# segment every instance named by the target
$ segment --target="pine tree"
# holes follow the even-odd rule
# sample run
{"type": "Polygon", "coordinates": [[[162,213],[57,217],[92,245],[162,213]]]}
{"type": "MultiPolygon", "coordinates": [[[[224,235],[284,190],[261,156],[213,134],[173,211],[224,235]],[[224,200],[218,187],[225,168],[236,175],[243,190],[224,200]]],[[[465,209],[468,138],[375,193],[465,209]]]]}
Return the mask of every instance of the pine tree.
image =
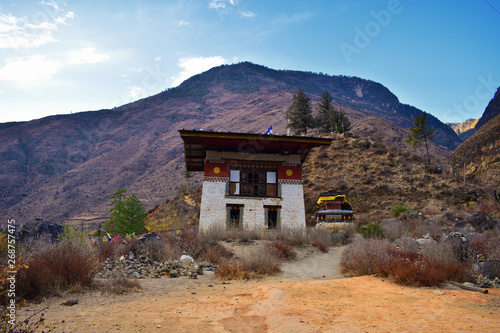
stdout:
{"type": "Polygon", "coordinates": [[[287,127],[294,130],[295,134],[300,134],[302,133],[307,134],[307,128],[315,128],[315,120],[312,114],[311,102],[310,98],[306,96],[303,88],[300,88],[293,96],[292,104],[289,107],[285,114],[285,117],[288,121],[287,127]]]}
{"type": "Polygon", "coordinates": [[[322,94],[320,101],[316,108],[317,111],[316,122],[319,129],[325,132],[333,132],[333,122],[332,122],[335,110],[331,103],[332,101],[332,97],[326,89],[322,94]]]}
{"type": "Polygon", "coordinates": [[[431,140],[435,135],[435,129],[431,129],[427,130],[426,127],[429,123],[425,121],[428,114],[424,113],[420,116],[416,117],[413,123],[414,127],[410,129],[410,133],[405,141],[415,148],[417,144],[423,142],[426,148],[428,160],[428,164],[430,164],[430,158],[428,144],[428,140],[431,140]]]}
{"type": "Polygon", "coordinates": [[[183,172],[183,177],[187,179],[188,186],[188,190],[190,190],[190,184],[189,179],[193,177],[193,174],[185,168],[183,172]]]}
{"type": "Polygon", "coordinates": [[[343,133],[350,130],[350,123],[347,116],[342,112],[336,109],[332,104],[333,97],[326,90],[322,93],[320,101],[317,106],[316,109],[318,113],[316,117],[316,122],[319,129],[326,132],[331,132],[335,131],[339,133],[343,133]]]}
{"type": "Polygon", "coordinates": [[[119,189],[110,197],[112,200],[110,207],[111,216],[106,224],[106,230],[113,233],[123,234],[146,231],[145,226],[145,221],[147,214],[142,204],[135,194],[128,197],[125,196],[126,189],[119,189]]]}

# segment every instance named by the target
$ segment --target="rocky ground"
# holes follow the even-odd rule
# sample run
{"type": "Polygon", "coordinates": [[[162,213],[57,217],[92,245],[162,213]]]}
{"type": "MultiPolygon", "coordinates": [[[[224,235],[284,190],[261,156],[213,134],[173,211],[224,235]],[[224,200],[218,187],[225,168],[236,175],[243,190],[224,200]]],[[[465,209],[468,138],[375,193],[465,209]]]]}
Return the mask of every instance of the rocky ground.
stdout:
{"type": "MultiPolygon", "coordinates": [[[[342,278],[338,269],[338,264],[343,248],[332,248],[326,255],[309,247],[299,248],[297,261],[283,264],[282,275],[260,280],[231,282],[216,281],[213,272],[206,272],[195,280],[184,277],[174,278],[140,279],[141,290],[123,295],[103,294],[97,291],[69,293],[48,299],[40,304],[30,304],[18,312],[18,319],[22,320],[36,311],[44,309],[47,327],[56,326],[55,332],[254,332],[388,332],[409,331],[414,332],[445,331],[490,332],[497,331],[500,326],[500,290],[491,288],[489,294],[467,291],[445,285],[438,288],[415,288],[399,286],[386,279],[369,276],[354,278],[342,278]],[[78,300],[77,304],[69,306],[63,304],[72,304],[71,300],[78,300]]],[[[237,251],[246,251],[257,245],[235,246],[237,251]]]]}

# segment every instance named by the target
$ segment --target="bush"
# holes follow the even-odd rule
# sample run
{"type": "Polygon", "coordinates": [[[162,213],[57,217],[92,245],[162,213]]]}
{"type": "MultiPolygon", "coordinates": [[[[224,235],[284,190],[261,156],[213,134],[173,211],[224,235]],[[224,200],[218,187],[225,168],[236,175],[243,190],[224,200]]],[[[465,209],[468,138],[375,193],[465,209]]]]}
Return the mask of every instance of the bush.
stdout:
{"type": "Polygon", "coordinates": [[[448,280],[464,280],[464,275],[468,270],[470,263],[461,263],[454,255],[450,244],[445,242],[435,243],[430,243],[424,246],[422,253],[411,251],[404,251],[397,249],[387,241],[375,239],[366,239],[357,241],[347,247],[342,254],[340,266],[342,272],[354,276],[377,274],[381,276],[389,276],[397,282],[405,285],[430,286],[442,283],[448,280]]]}
{"type": "Polygon", "coordinates": [[[283,241],[276,241],[267,244],[266,249],[270,253],[277,257],[278,258],[285,260],[295,259],[296,255],[293,245],[283,241]]]}
{"type": "Polygon", "coordinates": [[[75,285],[89,288],[99,267],[97,252],[89,243],[80,243],[74,239],[64,239],[58,243],[35,242],[32,249],[33,253],[30,261],[28,262],[28,266],[19,271],[19,283],[18,285],[19,295],[27,299],[38,299],[46,295],[52,294],[56,294],[75,285]]]}
{"type": "Polygon", "coordinates": [[[217,265],[216,269],[214,271],[216,278],[223,281],[230,280],[238,280],[249,279],[249,274],[245,271],[241,262],[237,260],[233,260],[221,259],[217,265]]]}
{"type": "Polygon", "coordinates": [[[401,204],[395,204],[392,208],[390,212],[391,216],[396,217],[398,217],[402,214],[410,214],[411,212],[411,211],[408,207],[401,204]]]}
{"type": "Polygon", "coordinates": [[[400,252],[392,260],[387,274],[397,282],[406,285],[427,286],[431,286],[442,283],[448,280],[459,280],[466,268],[466,265],[455,260],[447,260],[443,261],[423,254],[412,255],[400,252]]]}
{"type": "Polygon", "coordinates": [[[105,293],[116,294],[123,294],[127,292],[136,290],[141,289],[141,286],[138,279],[129,279],[128,275],[124,269],[116,269],[112,271],[111,276],[107,279],[103,280],[98,287],[101,291],[105,293]]]}
{"type": "Polygon", "coordinates": [[[373,222],[366,225],[363,225],[359,227],[359,232],[363,237],[364,238],[380,238],[380,239],[384,238],[384,234],[383,229],[380,224],[373,222]]]}
{"type": "Polygon", "coordinates": [[[228,259],[234,256],[232,252],[226,250],[223,246],[217,245],[215,246],[208,246],[204,251],[204,255],[203,253],[202,257],[207,262],[216,264],[222,259],[228,259]]]}
{"type": "Polygon", "coordinates": [[[313,241],[311,245],[316,247],[323,253],[327,253],[329,251],[329,247],[326,245],[324,241],[320,240],[313,241]]]}
{"type": "Polygon", "coordinates": [[[388,241],[377,239],[361,239],[355,241],[346,247],[341,256],[340,265],[341,272],[353,276],[358,276],[376,274],[386,275],[385,270],[390,261],[389,254],[389,250],[394,248],[388,241]]]}
{"type": "Polygon", "coordinates": [[[386,238],[391,241],[394,241],[402,237],[403,225],[401,221],[394,219],[389,219],[391,220],[386,220],[381,222],[381,224],[385,238],[386,238]]]}
{"type": "Polygon", "coordinates": [[[220,280],[238,280],[263,277],[273,275],[281,272],[280,265],[281,260],[265,249],[259,251],[247,254],[241,258],[229,260],[224,258],[220,259],[214,271],[216,277],[220,280]]]}

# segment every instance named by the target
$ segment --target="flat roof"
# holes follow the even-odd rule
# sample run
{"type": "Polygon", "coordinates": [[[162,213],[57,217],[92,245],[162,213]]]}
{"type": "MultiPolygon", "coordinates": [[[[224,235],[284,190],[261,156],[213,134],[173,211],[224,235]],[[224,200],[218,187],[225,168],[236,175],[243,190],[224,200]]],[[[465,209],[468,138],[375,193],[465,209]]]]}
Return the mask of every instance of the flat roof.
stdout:
{"type": "Polygon", "coordinates": [[[204,167],[204,162],[207,150],[239,152],[258,154],[280,154],[285,155],[296,154],[300,155],[301,163],[304,162],[311,148],[327,145],[330,145],[333,139],[328,137],[300,136],[294,136],[266,134],[246,133],[221,132],[197,130],[190,130],[180,129],[179,133],[184,142],[186,165],[187,171],[203,171],[204,167]]]}

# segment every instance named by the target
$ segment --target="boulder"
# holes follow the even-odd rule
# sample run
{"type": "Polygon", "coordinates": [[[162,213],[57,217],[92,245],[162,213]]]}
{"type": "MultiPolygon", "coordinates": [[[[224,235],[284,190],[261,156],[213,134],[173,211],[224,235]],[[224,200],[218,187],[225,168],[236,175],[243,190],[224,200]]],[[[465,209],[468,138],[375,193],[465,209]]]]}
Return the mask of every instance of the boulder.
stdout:
{"type": "Polygon", "coordinates": [[[23,243],[31,239],[46,236],[50,238],[53,243],[58,240],[59,235],[64,234],[64,226],[59,224],[41,220],[42,219],[37,219],[37,220],[25,223],[20,226],[16,231],[16,241],[19,243],[23,243]]]}

